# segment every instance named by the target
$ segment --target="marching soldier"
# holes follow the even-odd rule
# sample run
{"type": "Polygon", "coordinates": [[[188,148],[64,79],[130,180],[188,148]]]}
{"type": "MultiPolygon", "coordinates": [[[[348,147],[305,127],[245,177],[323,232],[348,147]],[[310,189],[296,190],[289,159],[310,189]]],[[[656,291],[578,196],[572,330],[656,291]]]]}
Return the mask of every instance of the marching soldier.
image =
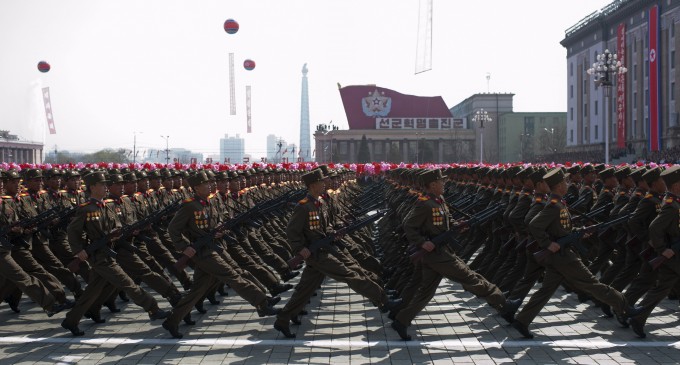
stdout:
{"type": "Polygon", "coordinates": [[[599,282],[589,271],[573,248],[569,247],[564,248],[554,241],[571,233],[572,229],[571,217],[562,197],[567,191],[566,177],[561,168],[555,168],[543,176],[551,191],[550,201],[542,211],[536,215],[529,224],[528,229],[530,234],[537,242],[539,246],[552,252],[546,263],[545,276],[540,289],[534,293],[529,301],[516,317],[512,325],[526,338],[533,338],[533,334],[528,330],[528,326],[554,293],[561,283],[565,281],[576,290],[581,291],[610,306],[619,314],[626,315],[630,310],[622,294],[616,290],[599,282]]]}
{"type": "Polygon", "coordinates": [[[433,297],[440,282],[443,277],[461,283],[465,289],[478,296],[486,299],[488,303],[498,311],[502,311],[505,302],[505,298],[500,290],[481,276],[470,269],[447,245],[435,246],[431,239],[449,229],[449,215],[447,206],[442,197],[444,186],[441,170],[429,170],[421,175],[421,180],[425,188],[426,194],[419,198],[416,204],[404,221],[403,227],[410,244],[420,249],[421,248],[429,253],[424,256],[421,268],[421,279],[419,288],[409,303],[399,311],[391,325],[397,332],[402,339],[407,340],[411,338],[407,333],[407,328],[415,317],[427,304],[433,297]]]}
{"type": "Polygon", "coordinates": [[[89,259],[92,267],[90,274],[90,280],[84,292],[78,299],[75,305],[67,314],[61,326],[69,331],[75,336],[81,336],[85,333],[77,327],[81,318],[101,297],[109,295],[105,290],[112,286],[119,290],[124,292],[138,305],[148,312],[149,318],[153,320],[166,318],[169,313],[159,308],[158,304],[152,296],[137,285],[121,268],[108,251],[113,248],[105,245],[88,254],[86,250],[88,243],[92,244],[101,239],[107,240],[115,249],[115,232],[122,226],[114,210],[103,200],[106,196],[108,181],[103,172],[93,172],[85,176],[85,184],[90,197],[88,201],[79,205],[77,213],[67,228],[69,242],[79,260],[84,261],[89,259]]]}

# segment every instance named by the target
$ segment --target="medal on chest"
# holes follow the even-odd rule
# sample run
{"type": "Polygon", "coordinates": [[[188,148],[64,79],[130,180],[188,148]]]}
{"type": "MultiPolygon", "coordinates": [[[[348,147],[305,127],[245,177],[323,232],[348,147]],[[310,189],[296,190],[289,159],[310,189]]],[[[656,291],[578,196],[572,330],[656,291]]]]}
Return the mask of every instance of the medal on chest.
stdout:
{"type": "Polygon", "coordinates": [[[440,207],[435,207],[437,208],[432,208],[432,215],[433,225],[436,226],[442,226],[444,223],[445,216],[445,212],[444,208],[440,207]]]}
{"type": "Polygon", "coordinates": [[[560,223],[564,229],[569,230],[571,230],[571,222],[569,213],[567,209],[561,209],[560,212],[560,223]]]}
{"type": "Polygon", "coordinates": [[[309,228],[312,230],[321,228],[320,214],[319,210],[314,210],[309,212],[309,228]]]}
{"type": "Polygon", "coordinates": [[[206,229],[209,227],[208,218],[208,212],[204,209],[199,211],[194,211],[195,221],[196,226],[201,229],[206,229]]]}
{"type": "Polygon", "coordinates": [[[101,218],[101,212],[99,211],[95,211],[93,212],[87,212],[86,221],[99,221],[101,218]]]}

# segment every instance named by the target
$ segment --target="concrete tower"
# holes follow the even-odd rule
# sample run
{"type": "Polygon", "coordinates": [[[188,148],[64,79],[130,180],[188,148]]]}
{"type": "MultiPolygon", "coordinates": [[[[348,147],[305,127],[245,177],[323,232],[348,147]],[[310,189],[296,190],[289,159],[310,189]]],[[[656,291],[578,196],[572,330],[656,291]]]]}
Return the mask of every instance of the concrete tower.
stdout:
{"type": "Polygon", "coordinates": [[[310,142],[310,131],[309,108],[308,92],[307,73],[307,64],[305,63],[302,69],[302,82],[301,105],[300,135],[299,149],[295,156],[291,156],[296,160],[298,156],[303,158],[306,161],[310,161],[312,152],[310,142]]]}

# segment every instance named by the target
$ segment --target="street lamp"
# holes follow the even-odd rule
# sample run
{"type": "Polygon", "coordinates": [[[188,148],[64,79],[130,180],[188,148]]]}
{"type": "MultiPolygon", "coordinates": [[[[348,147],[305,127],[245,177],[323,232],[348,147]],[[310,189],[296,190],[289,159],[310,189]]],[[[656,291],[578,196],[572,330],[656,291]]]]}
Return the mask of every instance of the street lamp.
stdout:
{"type": "Polygon", "coordinates": [[[551,129],[545,128],[543,128],[546,132],[551,134],[551,140],[550,147],[549,149],[552,154],[556,153],[556,144],[554,132],[555,132],[554,128],[549,128],[551,129]]]}
{"type": "Polygon", "coordinates": [[[472,118],[472,121],[479,124],[480,134],[480,164],[484,163],[483,162],[483,140],[484,122],[488,123],[492,122],[492,118],[488,116],[488,112],[483,109],[481,109],[476,112],[472,118]]]}
{"type": "MultiPolygon", "coordinates": [[[[597,56],[597,62],[593,63],[592,68],[587,70],[587,74],[595,77],[594,83],[596,87],[600,86],[604,87],[605,105],[609,105],[610,96],[615,74],[623,74],[627,72],[627,68],[623,66],[621,61],[618,58],[616,53],[612,54],[607,48],[604,53],[597,56]]],[[[605,164],[609,164],[609,121],[605,120],[605,164]]],[[[603,119],[609,119],[606,117],[603,119]]]]}
{"type": "Polygon", "coordinates": [[[166,150],[165,148],[166,156],[166,165],[169,164],[169,151],[168,142],[169,136],[165,136],[161,135],[161,138],[164,138],[166,141],[166,150]]]}

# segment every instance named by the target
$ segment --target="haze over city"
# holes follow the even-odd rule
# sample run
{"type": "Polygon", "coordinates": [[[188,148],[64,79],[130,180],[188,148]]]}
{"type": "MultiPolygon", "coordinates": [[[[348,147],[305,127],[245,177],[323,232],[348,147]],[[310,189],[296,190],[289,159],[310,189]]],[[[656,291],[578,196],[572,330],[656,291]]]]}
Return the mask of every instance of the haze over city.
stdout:
{"type": "Polygon", "coordinates": [[[476,92],[515,92],[515,111],[566,111],[566,51],[560,44],[565,30],[609,1],[520,1],[434,2],[432,71],[414,74],[419,1],[335,1],[331,2],[229,1],[59,1],[31,0],[0,3],[0,41],[4,55],[0,72],[0,127],[27,139],[45,143],[45,149],[91,152],[107,147],[131,149],[136,131],[138,149],[164,149],[167,135],[170,148],[181,147],[208,155],[219,153],[219,139],[226,134],[245,137],[246,152],[256,157],[264,156],[266,136],[273,133],[297,145],[299,133],[301,78],[302,64],[309,64],[310,126],[331,122],[343,129],[348,126],[337,85],[374,84],[409,94],[429,96],[441,95],[450,107],[476,92]],[[48,134],[38,89],[50,87],[57,135],[48,134]],[[229,115],[228,53],[235,53],[237,116],[229,115]],[[252,86],[252,134],[246,134],[245,85],[252,86]],[[240,31],[232,36],[224,32],[223,23],[228,17],[239,21],[240,31]],[[51,63],[52,71],[42,74],[35,68],[40,59],[51,63]],[[253,59],[258,66],[247,72],[242,65],[244,59],[253,59]]]}

